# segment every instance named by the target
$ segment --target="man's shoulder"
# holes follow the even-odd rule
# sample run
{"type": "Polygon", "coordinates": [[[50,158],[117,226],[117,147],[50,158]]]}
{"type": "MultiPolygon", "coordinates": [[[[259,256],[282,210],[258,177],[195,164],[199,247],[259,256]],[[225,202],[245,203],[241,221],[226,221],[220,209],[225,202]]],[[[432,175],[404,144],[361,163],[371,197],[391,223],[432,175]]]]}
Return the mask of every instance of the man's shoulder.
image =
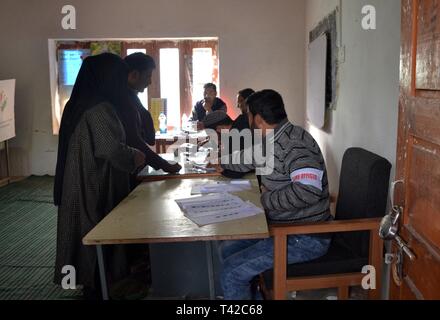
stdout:
{"type": "Polygon", "coordinates": [[[232,125],[232,129],[238,129],[239,131],[244,129],[248,129],[250,128],[247,115],[241,114],[235,119],[232,125]]]}
{"type": "Polygon", "coordinates": [[[304,128],[300,126],[294,124],[290,122],[289,121],[284,131],[289,139],[295,141],[314,140],[314,139],[308,131],[304,128]]]}
{"type": "Polygon", "coordinates": [[[226,103],[221,99],[222,98],[216,97],[215,101],[215,105],[217,106],[221,106],[225,105],[226,107],[226,103]]]}
{"type": "Polygon", "coordinates": [[[315,152],[320,152],[319,147],[317,143],[313,137],[305,128],[289,123],[284,130],[284,132],[279,136],[278,141],[286,150],[293,149],[311,149],[315,152]]]}

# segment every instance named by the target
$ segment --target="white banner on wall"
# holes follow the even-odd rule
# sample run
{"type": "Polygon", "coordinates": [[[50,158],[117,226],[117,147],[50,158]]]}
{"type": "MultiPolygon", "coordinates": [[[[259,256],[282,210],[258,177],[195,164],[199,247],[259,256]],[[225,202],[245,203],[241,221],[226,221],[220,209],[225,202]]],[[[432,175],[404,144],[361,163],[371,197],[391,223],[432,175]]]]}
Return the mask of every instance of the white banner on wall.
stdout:
{"type": "Polygon", "coordinates": [[[327,36],[324,34],[309,44],[308,59],[308,70],[307,93],[307,116],[310,122],[317,128],[323,128],[325,124],[326,96],[326,74],[327,52],[327,36]]]}
{"type": "Polygon", "coordinates": [[[0,80],[0,142],[8,140],[15,137],[15,121],[14,108],[15,86],[15,79],[10,80],[0,80]]]}

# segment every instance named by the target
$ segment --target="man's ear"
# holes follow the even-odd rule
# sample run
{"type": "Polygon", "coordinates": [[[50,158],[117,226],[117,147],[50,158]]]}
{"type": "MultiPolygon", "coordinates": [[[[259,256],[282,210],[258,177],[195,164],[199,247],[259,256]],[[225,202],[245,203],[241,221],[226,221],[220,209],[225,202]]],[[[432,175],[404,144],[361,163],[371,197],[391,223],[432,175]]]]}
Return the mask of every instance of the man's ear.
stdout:
{"type": "Polygon", "coordinates": [[[253,119],[255,127],[255,128],[262,129],[266,129],[267,125],[263,118],[258,114],[254,116],[253,119]]]}
{"type": "Polygon", "coordinates": [[[129,71],[128,78],[129,80],[133,81],[137,81],[139,77],[140,73],[138,72],[140,71],[134,70],[130,72],[129,71]]]}

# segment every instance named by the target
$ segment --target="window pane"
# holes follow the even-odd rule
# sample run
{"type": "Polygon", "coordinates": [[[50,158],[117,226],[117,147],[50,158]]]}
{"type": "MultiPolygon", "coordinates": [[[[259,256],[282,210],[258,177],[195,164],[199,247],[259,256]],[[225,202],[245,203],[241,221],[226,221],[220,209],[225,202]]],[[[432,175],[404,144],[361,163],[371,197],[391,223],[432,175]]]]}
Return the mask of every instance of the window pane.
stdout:
{"type": "Polygon", "coordinates": [[[72,90],[83,61],[86,57],[90,55],[90,49],[58,49],[58,91],[56,97],[55,114],[58,121],[60,122],[61,118],[65,105],[71,96],[72,90]]]}
{"type": "Polygon", "coordinates": [[[161,99],[167,99],[167,125],[176,128],[180,128],[180,94],[179,49],[175,48],[168,48],[164,49],[160,49],[160,77],[161,99]]]}
{"type": "MultiPolygon", "coordinates": [[[[144,90],[144,92],[138,94],[138,96],[144,107],[145,108],[148,110],[148,88],[144,90]]],[[[146,54],[146,49],[145,49],[139,48],[141,49],[127,49],[127,55],[128,55],[139,52],[146,54]]]]}
{"type": "Polygon", "coordinates": [[[59,50],[58,63],[59,61],[59,83],[64,86],[73,86],[80,69],[83,60],[86,56],[90,54],[90,50],[59,50]]]}
{"type": "Polygon", "coordinates": [[[203,99],[203,86],[207,83],[213,82],[213,67],[212,48],[193,48],[193,91],[192,93],[193,105],[195,105],[197,101],[203,99]]]}

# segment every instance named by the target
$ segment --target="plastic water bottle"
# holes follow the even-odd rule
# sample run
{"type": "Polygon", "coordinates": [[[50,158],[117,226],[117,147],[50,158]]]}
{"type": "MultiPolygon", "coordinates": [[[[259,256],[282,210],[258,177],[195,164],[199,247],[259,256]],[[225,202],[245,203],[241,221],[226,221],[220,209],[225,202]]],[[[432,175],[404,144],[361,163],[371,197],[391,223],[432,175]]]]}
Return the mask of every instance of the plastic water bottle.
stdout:
{"type": "Polygon", "coordinates": [[[159,116],[159,129],[161,134],[166,134],[167,132],[167,127],[166,116],[162,111],[159,116]]]}
{"type": "Polygon", "coordinates": [[[187,130],[188,128],[188,116],[184,113],[182,117],[182,121],[181,126],[182,126],[182,130],[187,130]]]}

